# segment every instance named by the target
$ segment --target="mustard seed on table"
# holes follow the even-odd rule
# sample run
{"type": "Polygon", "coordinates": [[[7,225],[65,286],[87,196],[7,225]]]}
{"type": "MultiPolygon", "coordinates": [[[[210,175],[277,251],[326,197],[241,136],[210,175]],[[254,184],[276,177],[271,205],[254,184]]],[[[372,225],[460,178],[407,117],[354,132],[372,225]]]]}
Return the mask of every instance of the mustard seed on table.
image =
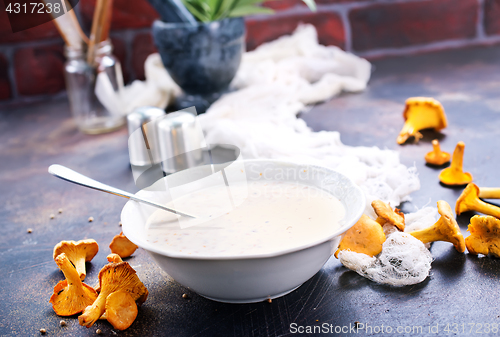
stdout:
{"type": "Polygon", "coordinates": [[[55,215],[54,214],[50,214],[50,219],[54,219],[55,217],[55,215]]]}
{"type": "Polygon", "coordinates": [[[27,233],[32,233],[33,229],[32,231],[32,228],[28,228],[27,231],[27,233]]]}
{"type": "Polygon", "coordinates": [[[58,211],[58,213],[63,213],[63,209],[61,207],[58,211]]]}
{"type": "Polygon", "coordinates": [[[66,326],[67,325],[66,321],[62,320],[60,322],[61,327],[62,326],[66,326]]]}
{"type": "Polygon", "coordinates": [[[43,328],[39,330],[42,335],[44,335],[46,333],[46,329],[43,329],[43,328]]]}
{"type": "Polygon", "coordinates": [[[96,334],[101,335],[99,334],[103,334],[102,333],[101,329],[97,329],[96,332],[96,334]]]}
{"type": "Polygon", "coordinates": [[[94,218],[93,217],[89,217],[88,220],[88,222],[93,222],[94,220],[94,218]]]}

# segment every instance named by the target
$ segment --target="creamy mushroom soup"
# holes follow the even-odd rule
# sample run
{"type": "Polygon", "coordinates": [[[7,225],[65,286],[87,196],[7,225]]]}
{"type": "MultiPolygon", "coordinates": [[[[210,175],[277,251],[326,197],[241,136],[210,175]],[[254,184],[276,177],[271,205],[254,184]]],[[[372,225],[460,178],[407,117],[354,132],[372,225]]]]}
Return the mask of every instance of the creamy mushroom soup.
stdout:
{"type": "Polygon", "coordinates": [[[217,186],[203,189],[176,199],[173,204],[177,209],[197,216],[196,220],[184,218],[189,224],[181,229],[177,220],[177,215],[160,210],[152,214],[146,224],[147,241],[163,251],[205,257],[254,255],[267,254],[313,243],[331,234],[340,227],[340,221],[345,217],[345,209],[339,200],[321,189],[295,182],[273,181],[250,181],[231,185],[231,193],[249,194],[241,205],[226,213],[228,196],[228,188],[224,186],[217,186]],[[214,218],[214,214],[220,214],[221,207],[225,213],[214,218]]]}

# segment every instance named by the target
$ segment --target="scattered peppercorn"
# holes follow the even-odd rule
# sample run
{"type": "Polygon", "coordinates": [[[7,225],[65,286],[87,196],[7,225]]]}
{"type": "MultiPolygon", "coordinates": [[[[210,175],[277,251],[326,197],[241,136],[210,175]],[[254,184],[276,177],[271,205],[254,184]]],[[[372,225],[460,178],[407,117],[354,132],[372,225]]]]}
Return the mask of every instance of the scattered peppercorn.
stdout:
{"type": "Polygon", "coordinates": [[[96,332],[96,334],[101,335],[99,334],[103,334],[102,333],[101,329],[97,329],[96,332]]]}
{"type": "Polygon", "coordinates": [[[62,326],[66,326],[67,325],[66,321],[62,320],[60,322],[61,327],[62,326]]]}
{"type": "Polygon", "coordinates": [[[28,228],[27,231],[27,233],[32,233],[33,229],[32,231],[32,228],[28,228]]]}
{"type": "Polygon", "coordinates": [[[184,293],[182,296],[182,298],[187,299],[188,299],[188,295],[184,293]]]}
{"type": "Polygon", "coordinates": [[[93,217],[89,217],[88,220],[88,222],[93,222],[94,220],[94,218],[93,217]]]}
{"type": "Polygon", "coordinates": [[[39,330],[42,335],[44,335],[46,333],[46,329],[43,329],[43,328],[39,330]]]}
{"type": "Polygon", "coordinates": [[[272,299],[270,298],[268,299],[267,300],[268,303],[272,303],[272,299]]]}

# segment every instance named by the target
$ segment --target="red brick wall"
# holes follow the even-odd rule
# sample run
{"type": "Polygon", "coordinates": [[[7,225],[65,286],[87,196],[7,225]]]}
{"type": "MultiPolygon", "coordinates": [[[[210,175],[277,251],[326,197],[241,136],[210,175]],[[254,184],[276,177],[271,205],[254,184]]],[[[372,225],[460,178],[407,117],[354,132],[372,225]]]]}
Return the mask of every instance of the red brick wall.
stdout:
{"type": "MultiPolygon", "coordinates": [[[[253,49],[262,43],[273,40],[282,35],[291,33],[300,22],[311,23],[317,28],[320,43],[334,45],[368,58],[383,57],[388,55],[405,54],[474,45],[500,43],[500,0],[316,0],[318,11],[312,14],[300,0],[274,0],[263,4],[276,11],[276,15],[247,17],[247,50],[253,49]]],[[[0,104],[40,100],[64,92],[63,65],[63,42],[52,22],[27,30],[12,34],[3,4],[0,0],[0,104]]],[[[113,17],[111,28],[111,35],[116,55],[121,61],[126,81],[144,78],[143,64],[146,57],[155,50],[149,31],[151,24],[158,16],[146,0],[114,0],[113,17]]],[[[84,30],[89,31],[96,0],[81,0],[75,10],[84,30]]]]}

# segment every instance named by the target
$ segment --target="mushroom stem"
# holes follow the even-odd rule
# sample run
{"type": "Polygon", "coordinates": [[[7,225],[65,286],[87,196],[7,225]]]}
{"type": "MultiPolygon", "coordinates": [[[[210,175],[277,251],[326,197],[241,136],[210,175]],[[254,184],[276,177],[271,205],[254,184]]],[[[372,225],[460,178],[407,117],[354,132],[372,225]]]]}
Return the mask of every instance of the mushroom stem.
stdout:
{"type": "Polygon", "coordinates": [[[427,228],[420,230],[414,231],[409,233],[414,237],[419,240],[423,243],[428,243],[436,241],[444,241],[448,242],[453,243],[448,236],[444,233],[443,228],[445,225],[442,219],[439,219],[435,224],[427,228]]]}
{"type": "Polygon", "coordinates": [[[407,141],[409,137],[413,135],[414,136],[416,141],[423,137],[422,136],[420,132],[416,131],[411,121],[407,120],[404,125],[397,138],[397,143],[399,144],[403,144],[407,141]]]}
{"type": "Polygon", "coordinates": [[[500,199],[500,188],[480,187],[479,190],[479,198],[488,199],[500,199]]]}
{"type": "Polygon", "coordinates": [[[86,275],[85,256],[78,256],[80,257],[75,257],[74,264],[79,276],[81,280],[84,280],[86,276],[86,275]]]}
{"type": "Polygon", "coordinates": [[[55,261],[56,263],[63,273],[69,285],[74,285],[79,287],[75,289],[77,289],[82,287],[82,282],[80,278],[79,274],[66,256],[62,254],[56,258],[55,261]]]}
{"type": "Polygon", "coordinates": [[[425,229],[414,231],[409,233],[417,239],[423,242],[424,244],[436,241],[444,241],[452,243],[461,254],[465,251],[465,242],[460,230],[453,216],[451,208],[447,202],[440,200],[438,203],[438,210],[441,216],[439,220],[433,225],[425,229]]]}
{"type": "Polygon", "coordinates": [[[450,169],[461,172],[463,171],[463,158],[465,145],[464,142],[460,141],[457,144],[453,153],[452,160],[450,167],[450,169]]]}
{"type": "Polygon", "coordinates": [[[92,305],[86,308],[83,312],[78,318],[80,325],[85,326],[89,328],[100,318],[105,311],[105,307],[106,299],[109,294],[110,293],[101,291],[97,298],[92,305]]]}
{"type": "Polygon", "coordinates": [[[438,234],[435,229],[436,226],[440,226],[442,224],[440,223],[435,223],[435,224],[427,228],[408,233],[410,234],[414,237],[419,240],[423,243],[428,243],[436,241],[440,241],[439,235],[438,234]]]}
{"type": "Polygon", "coordinates": [[[441,152],[439,141],[436,139],[435,138],[432,142],[433,147],[433,151],[436,153],[441,153],[442,151],[441,152]]]}
{"type": "MultiPolygon", "coordinates": [[[[468,210],[466,211],[476,211],[485,214],[493,216],[497,218],[500,218],[500,207],[495,206],[491,204],[489,204],[483,201],[478,198],[468,205],[468,210]]],[[[462,210],[460,213],[465,211],[466,210],[462,210]]]]}

